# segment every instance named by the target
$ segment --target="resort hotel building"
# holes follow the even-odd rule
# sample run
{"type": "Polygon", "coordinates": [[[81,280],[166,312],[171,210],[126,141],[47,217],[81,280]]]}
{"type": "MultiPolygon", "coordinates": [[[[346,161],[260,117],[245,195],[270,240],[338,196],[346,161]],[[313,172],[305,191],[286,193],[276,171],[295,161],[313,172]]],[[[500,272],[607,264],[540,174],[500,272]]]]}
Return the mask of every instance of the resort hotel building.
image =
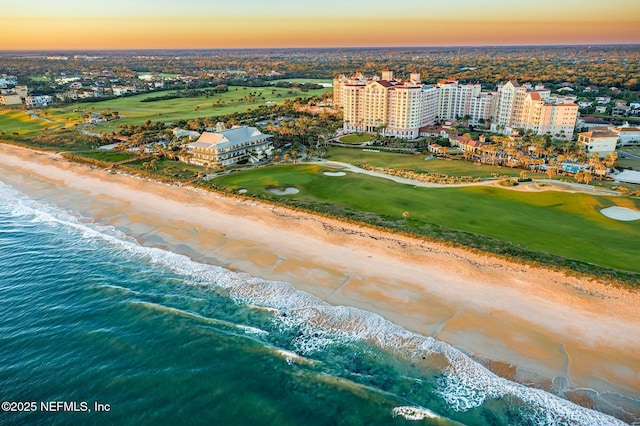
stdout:
{"type": "Polygon", "coordinates": [[[512,80],[499,86],[496,91],[483,92],[480,84],[461,84],[455,80],[442,80],[434,86],[423,84],[419,72],[412,72],[407,81],[395,80],[392,70],[384,70],[381,77],[376,76],[369,78],[360,73],[350,77],[341,75],[334,79],[334,105],[343,108],[344,119],[343,126],[345,132],[377,132],[385,135],[409,139],[418,137],[420,128],[441,121],[466,121],[472,125],[490,124],[492,130],[508,134],[518,128],[541,135],[549,134],[559,138],[571,140],[577,119],[578,107],[570,98],[550,94],[550,90],[540,87],[522,86],[512,80]]]}
{"type": "Polygon", "coordinates": [[[384,70],[381,78],[375,77],[371,79],[366,78],[361,74],[348,78],[340,76],[334,80],[334,105],[343,107],[344,123],[344,131],[349,132],[379,132],[386,135],[409,139],[418,137],[420,128],[435,121],[436,115],[436,89],[422,84],[419,73],[412,73],[408,81],[399,81],[394,79],[392,70],[384,70]]]}
{"type": "Polygon", "coordinates": [[[254,127],[244,126],[237,126],[230,129],[213,132],[204,132],[197,141],[187,144],[188,152],[183,161],[206,167],[223,167],[242,162],[248,162],[254,164],[260,163],[272,155],[273,148],[270,135],[264,134],[254,127]]]}

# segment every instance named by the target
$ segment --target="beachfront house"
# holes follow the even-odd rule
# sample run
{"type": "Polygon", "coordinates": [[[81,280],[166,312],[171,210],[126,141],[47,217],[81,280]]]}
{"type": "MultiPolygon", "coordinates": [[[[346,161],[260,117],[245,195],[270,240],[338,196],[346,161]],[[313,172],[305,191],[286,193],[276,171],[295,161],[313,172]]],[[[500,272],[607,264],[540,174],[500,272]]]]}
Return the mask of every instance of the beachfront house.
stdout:
{"type": "Polygon", "coordinates": [[[242,126],[237,126],[231,129],[214,132],[204,132],[197,141],[187,144],[188,154],[182,159],[190,163],[206,167],[224,167],[239,163],[247,163],[255,164],[265,161],[272,155],[273,147],[271,140],[272,135],[261,133],[256,127],[242,126]]]}

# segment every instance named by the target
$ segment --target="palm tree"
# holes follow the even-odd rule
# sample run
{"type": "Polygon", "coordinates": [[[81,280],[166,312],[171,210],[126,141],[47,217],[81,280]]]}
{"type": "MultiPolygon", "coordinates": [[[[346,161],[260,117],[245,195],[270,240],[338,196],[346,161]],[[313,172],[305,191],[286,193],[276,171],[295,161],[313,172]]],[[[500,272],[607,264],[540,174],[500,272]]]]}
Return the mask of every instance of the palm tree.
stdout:
{"type": "Polygon", "coordinates": [[[548,175],[549,180],[553,179],[552,178],[556,173],[556,168],[554,167],[548,166],[546,170],[546,174],[548,175]]]}
{"type": "Polygon", "coordinates": [[[520,176],[521,180],[526,180],[528,177],[528,172],[526,170],[522,170],[520,173],[520,176]]]}
{"type": "Polygon", "coordinates": [[[618,155],[616,151],[613,151],[605,157],[604,162],[605,165],[609,168],[614,168],[617,164],[618,155]]]}

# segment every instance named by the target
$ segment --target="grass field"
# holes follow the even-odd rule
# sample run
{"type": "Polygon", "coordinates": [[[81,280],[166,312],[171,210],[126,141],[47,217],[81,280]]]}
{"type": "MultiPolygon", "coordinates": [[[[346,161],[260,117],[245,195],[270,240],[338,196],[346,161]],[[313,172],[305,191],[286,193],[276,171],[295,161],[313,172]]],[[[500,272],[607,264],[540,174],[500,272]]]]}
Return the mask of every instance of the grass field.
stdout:
{"type": "Polygon", "coordinates": [[[618,159],[618,164],[620,167],[629,168],[633,170],[640,171],[640,161],[629,159],[618,159]]]}
{"type": "Polygon", "coordinates": [[[352,134],[344,136],[343,135],[340,139],[339,137],[340,142],[346,143],[350,143],[359,144],[361,143],[370,141],[372,139],[370,135],[366,134],[358,135],[360,134],[352,134]]]}
{"type": "Polygon", "coordinates": [[[10,135],[15,132],[19,133],[19,135],[25,137],[37,135],[46,129],[52,130],[58,128],[63,127],[63,123],[52,123],[32,117],[29,113],[22,110],[14,109],[6,109],[2,108],[0,111],[0,131],[6,132],[6,135],[10,135]]]}
{"type": "Polygon", "coordinates": [[[270,83],[282,82],[299,83],[305,83],[328,84],[332,84],[334,80],[330,79],[322,79],[300,78],[292,78],[290,79],[285,79],[271,80],[270,83]]]}
{"type": "Polygon", "coordinates": [[[73,116],[73,109],[84,108],[87,112],[92,111],[99,112],[109,109],[118,113],[123,119],[98,125],[93,128],[95,132],[112,132],[124,124],[142,124],[147,120],[165,122],[230,114],[234,112],[241,112],[269,103],[281,103],[287,98],[314,96],[323,93],[328,89],[313,90],[305,92],[293,89],[277,88],[256,88],[236,87],[232,86],[228,92],[208,97],[204,96],[164,100],[152,102],[139,102],[143,99],[162,96],[171,92],[151,93],[87,104],[76,104],[58,109],[52,113],[56,116],[73,116]],[[263,97],[255,97],[255,102],[250,102],[246,97],[250,92],[263,94],[263,97]],[[220,104],[216,103],[220,98],[220,104]]]}
{"type": "Polygon", "coordinates": [[[321,89],[304,92],[296,89],[276,88],[250,88],[233,86],[228,92],[208,97],[204,96],[164,100],[153,102],[139,102],[143,99],[165,95],[171,92],[151,93],[92,103],[83,103],[40,109],[36,111],[40,116],[56,123],[31,118],[30,112],[14,109],[0,109],[0,130],[10,134],[17,131],[22,136],[34,136],[46,128],[52,129],[65,127],[69,128],[82,123],[82,111],[88,112],[117,111],[123,119],[97,125],[90,131],[111,133],[124,124],[143,124],[146,120],[168,122],[186,119],[214,116],[246,111],[268,103],[283,103],[285,98],[308,97],[323,93],[331,89],[321,89]],[[252,103],[245,96],[251,93],[263,93],[263,97],[257,97],[252,103]],[[220,98],[220,105],[216,102],[220,98]]]}
{"type": "Polygon", "coordinates": [[[499,167],[487,165],[478,165],[466,161],[435,159],[425,160],[426,155],[420,155],[399,153],[362,151],[362,149],[354,149],[331,146],[325,159],[347,163],[367,163],[373,166],[397,169],[412,170],[417,173],[439,173],[457,177],[467,176],[487,178],[495,174],[516,177],[520,175],[521,170],[504,167],[499,167]]]}
{"type": "Polygon", "coordinates": [[[640,250],[640,222],[617,222],[598,213],[600,209],[618,204],[640,210],[640,201],[626,198],[607,197],[551,191],[536,193],[528,193],[490,187],[465,187],[438,189],[415,187],[365,175],[349,173],[343,177],[330,177],[323,174],[326,168],[318,165],[287,165],[262,168],[217,178],[214,183],[235,189],[246,188],[249,194],[269,196],[267,188],[297,187],[301,192],[285,197],[322,203],[331,203],[344,208],[372,213],[386,219],[405,223],[409,229],[419,230],[433,224],[509,242],[524,248],[627,271],[640,272],[637,255],[640,250]],[[405,211],[410,213],[409,219],[402,219],[405,211]]]}
{"type": "Polygon", "coordinates": [[[130,153],[124,152],[117,152],[106,150],[97,151],[87,152],[81,153],[81,155],[87,157],[102,161],[114,163],[134,158],[136,155],[130,153]]]}

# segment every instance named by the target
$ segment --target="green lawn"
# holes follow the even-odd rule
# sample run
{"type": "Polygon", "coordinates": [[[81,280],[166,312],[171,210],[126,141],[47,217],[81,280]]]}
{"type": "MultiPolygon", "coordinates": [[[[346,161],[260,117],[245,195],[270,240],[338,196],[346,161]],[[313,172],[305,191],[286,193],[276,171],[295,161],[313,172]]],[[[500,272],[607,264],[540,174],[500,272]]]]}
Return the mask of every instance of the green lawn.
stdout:
{"type": "Polygon", "coordinates": [[[291,78],[289,79],[285,79],[271,80],[270,83],[282,82],[299,83],[305,83],[326,84],[332,84],[334,80],[330,79],[323,79],[301,78],[291,78]]]}
{"type": "Polygon", "coordinates": [[[638,171],[640,171],[640,161],[635,160],[631,159],[618,159],[618,164],[620,167],[629,168],[638,171]]]}
{"type": "Polygon", "coordinates": [[[26,137],[36,135],[47,129],[51,129],[52,130],[63,126],[60,122],[54,124],[32,117],[29,113],[22,110],[2,108],[0,106],[0,131],[5,133],[7,136],[11,136],[15,132],[19,133],[20,136],[26,137]]]}
{"type": "Polygon", "coordinates": [[[301,190],[298,194],[284,196],[290,199],[334,204],[341,208],[371,213],[386,220],[406,225],[407,229],[421,230],[433,224],[509,242],[530,250],[548,253],[616,269],[640,272],[637,255],[640,251],[640,221],[620,222],[609,219],[600,214],[599,210],[617,203],[640,210],[640,201],[626,198],[607,197],[551,191],[536,193],[519,192],[492,187],[425,188],[399,184],[385,179],[350,173],[343,177],[330,177],[322,174],[327,168],[317,165],[280,165],[251,170],[217,178],[214,183],[236,190],[246,188],[249,194],[272,197],[266,189],[292,186],[301,190]],[[411,214],[407,221],[402,216],[405,211],[411,214]]]}
{"type": "Polygon", "coordinates": [[[134,158],[136,155],[130,153],[124,152],[117,152],[106,150],[101,150],[99,151],[95,151],[89,152],[79,153],[80,155],[102,161],[114,163],[134,158]]]}
{"type": "Polygon", "coordinates": [[[347,143],[351,143],[358,144],[369,141],[373,138],[370,135],[366,134],[351,134],[349,135],[343,136],[339,138],[340,142],[347,143]]]}
{"type": "Polygon", "coordinates": [[[521,169],[516,169],[486,165],[477,165],[471,162],[459,160],[450,160],[436,159],[424,160],[428,156],[400,153],[363,151],[362,149],[347,148],[331,146],[326,159],[333,161],[337,161],[351,164],[356,163],[367,163],[373,166],[397,169],[412,170],[417,173],[439,173],[457,177],[468,176],[486,178],[495,174],[516,177],[520,176],[521,169]]]}
{"type": "Polygon", "coordinates": [[[330,89],[311,90],[306,92],[294,89],[280,88],[252,88],[231,86],[227,92],[208,97],[202,96],[191,98],[181,98],[149,102],[139,102],[143,99],[167,95],[172,92],[150,93],[92,103],[75,104],[51,109],[52,116],[62,119],[79,116],[72,111],[77,108],[98,112],[109,109],[114,112],[118,112],[123,119],[98,125],[92,128],[97,132],[112,132],[124,124],[141,124],[148,120],[155,122],[169,122],[186,119],[224,115],[236,112],[243,112],[253,108],[271,103],[283,103],[286,98],[314,96],[325,92],[330,89]],[[256,96],[254,101],[250,101],[245,97],[251,92],[264,95],[262,97],[256,96]]]}
{"type": "Polygon", "coordinates": [[[30,77],[31,80],[35,82],[49,82],[51,81],[51,77],[47,76],[38,76],[34,77],[30,77]]]}
{"type": "Polygon", "coordinates": [[[80,103],[36,110],[36,114],[55,122],[51,123],[31,117],[30,113],[19,109],[0,108],[0,130],[11,136],[14,131],[25,137],[35,136],[45,129],[74,128],[76,124],[81,124],[83,111],[88,112],[117,111],[124,119],[96,125],[90,131],[111,133],[124,124],[141,124],[148,120],[166,122],[188,119],[229,114],[235,112],[243,112],[271,102],[282,103],[286,98],[303,97],[321,94],[330,89],[311,90],[306,92],[294,89],[278,88],[259,88],[231,87],[228,92],[209,97],[182,98],[150,102],[139,102],[145,98],[162,96],[172,92],[150,93],[92,103],[80,103]],[[256,97],[252,103],[245,96],[252,92],[257,94],[262,93],[264,97],[256,97]]]}

